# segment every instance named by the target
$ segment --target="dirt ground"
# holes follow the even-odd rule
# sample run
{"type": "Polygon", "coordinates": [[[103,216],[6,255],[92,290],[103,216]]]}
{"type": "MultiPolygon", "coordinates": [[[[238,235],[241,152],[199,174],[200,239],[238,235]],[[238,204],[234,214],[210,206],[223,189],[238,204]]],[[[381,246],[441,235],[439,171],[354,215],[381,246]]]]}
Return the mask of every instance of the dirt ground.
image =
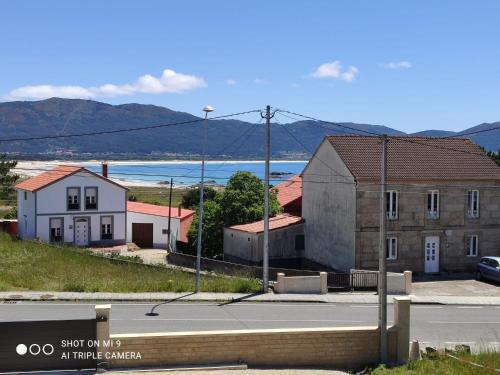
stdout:
{"type": "Polygon", "coordinates": [[[500,283],[497,283],[489,281],[478,281],[470,277],[472,276],[454,276],[454,279],[441,279],[441,280],[432,278],[413,281],[412,286],[412,294],[423,296],[437,295],[448,296],[475,296],[500,297],[500,283]]]}

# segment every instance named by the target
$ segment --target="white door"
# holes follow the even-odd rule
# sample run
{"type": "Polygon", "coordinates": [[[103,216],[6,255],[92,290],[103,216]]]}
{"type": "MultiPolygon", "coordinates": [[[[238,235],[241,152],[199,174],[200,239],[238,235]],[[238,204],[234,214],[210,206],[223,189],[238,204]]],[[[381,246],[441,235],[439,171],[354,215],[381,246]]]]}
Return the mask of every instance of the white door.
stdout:
{"type": "Polygon", "coordinates": [[[88,246],[89,242],[88,226],[88,222],[87,219],[77,219],[75,222],[75,227],[74,231],[75,239],[75,245],[78,246],[88,246]]]}
{"type": "Polygon", "coordinates": [[[439,272],[439,237],[435,236],[431,237],[425,237],[425,273],[435,273],[439,272]]]}

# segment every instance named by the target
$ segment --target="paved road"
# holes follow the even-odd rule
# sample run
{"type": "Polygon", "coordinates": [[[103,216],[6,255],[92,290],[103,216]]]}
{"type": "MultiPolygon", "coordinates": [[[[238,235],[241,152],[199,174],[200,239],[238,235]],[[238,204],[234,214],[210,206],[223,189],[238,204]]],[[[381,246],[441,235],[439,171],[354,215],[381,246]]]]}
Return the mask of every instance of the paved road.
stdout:
{"type": "MultiPolygon", "coordinates": [[[[183,331],[197,331],[233,329],[345,326],[377,325],[377,306],[366,304],[303,304],[281,303],[240,303],[226,304],[204,303],[181,303],[173,302],[158,306],[154,309],[159,315],[153,317],[144,315],[155,305],[125,303],[112,305],[111,329],[113,333],[164,332],[183,331]]],[[[412,305],[411,316],[411,338],[427,344],[443,346],[452,346],[458,343],[467,343],[477,347],[487,345],[500,348],[500,306],[454,306],[412,305]]],[[[90,318],[94,316],[94,304],[80,303],[52,303],[19,302],[15,303],[0,303],[0,321],[90,318]]],[[[392,324],[392,306],[388,305],[388,322],[392,324]]]]}

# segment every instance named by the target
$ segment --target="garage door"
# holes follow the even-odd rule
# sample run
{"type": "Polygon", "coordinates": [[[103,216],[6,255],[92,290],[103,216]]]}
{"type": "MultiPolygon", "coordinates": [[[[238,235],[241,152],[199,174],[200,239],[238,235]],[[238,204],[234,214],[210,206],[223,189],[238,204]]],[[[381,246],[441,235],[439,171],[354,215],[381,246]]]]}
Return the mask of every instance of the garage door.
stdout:
{"type": "Polygon", "coordinates": [[[153,247],[153,223],[132,223],[132,242],[138,246],[142,248],[149,248],[153,247]]]}

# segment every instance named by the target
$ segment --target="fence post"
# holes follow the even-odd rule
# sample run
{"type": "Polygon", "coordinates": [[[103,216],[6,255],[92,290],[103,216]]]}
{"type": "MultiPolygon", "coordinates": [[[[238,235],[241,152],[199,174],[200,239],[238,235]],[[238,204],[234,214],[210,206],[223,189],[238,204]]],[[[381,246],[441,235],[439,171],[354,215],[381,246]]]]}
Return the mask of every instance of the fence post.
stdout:
{"type": "Polygon", "coordinates": [[[320,286],[321,294],[327,294],[328,292],[327,273],[325,272],[320,272],[320,286]]]}
{"type": "Polygon", "coordinates": [[[108,368],[109,364],[107,360],[106,355],[109,351],[109,345],[104,346],[105,341],[108,344],[110,337],[110,320],[111,304],[105,304],[103,305],[95,305],[96,321],[96,337],[98,346],[96,349],[98,357],[97,364],[97,368],[108,368]]]}
{"type": "Polygon", "coordinates": [[[411,301],[409,297],[394,297],[394,327],[396,331],[396,357],[395,359],[397,363],[407,363],[409,356],[409,349],[410,327],[410,305],[411,301]]]}
{"type": "Polygon", "coordinates": [[[409,295],[412,291],[412,271],[404,271],[405,283],[405,294],[409,295]]]}

